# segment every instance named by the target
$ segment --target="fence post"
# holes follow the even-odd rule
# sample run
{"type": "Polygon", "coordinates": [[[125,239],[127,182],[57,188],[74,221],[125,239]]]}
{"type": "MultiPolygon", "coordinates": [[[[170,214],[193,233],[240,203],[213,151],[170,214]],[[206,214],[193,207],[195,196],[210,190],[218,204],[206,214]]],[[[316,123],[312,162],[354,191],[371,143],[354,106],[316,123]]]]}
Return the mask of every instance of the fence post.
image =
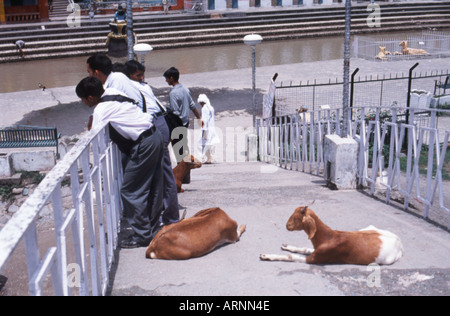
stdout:
{"type": "MultiPolygon", "coordinates": [[[[413,70],[420,64],[417,62],[409,69],[408,86],[407,98],[407,102],[406,107],[407,107],[406,116],[406,123],[408,126],[409,122],[409,112],[411,97],[411,92],[412,80],[413,70]]],[[[408,142],[404,142],[402,148],[408,149],[408,142]]]]}
{"type": "MultiPolygon", "coordinates": [[[[272,108],[272,117],[275,117],[276,115],[276,93],[274,93],[272,108]]],[[[278,73],[275,73],[272,79],[272,80],[274,84],[275,87],[275,82],[278,76],[278,73]]],[[[276,87],[275,88],[276,90],[276,87]]]]}
{"type": "Polygon", "coordinates": [[[412,66],[409,70],[408,85],[407,103],[407,105],[406,105],[408,109],[407,112],[406,120],[406,124],[409,124],[408,118],[409,112],[411,95],[412,77],[412,73],[415,68],[420,64],[418,62],[412,66]]]}
{"type": "Polygon", "coordinates": [[[351,84],[350,99],[350,103],[349,105],[351,113],[350,118],[351,120],[352,118],[352,112],[354,96],[354,80],[355,76],[359,70],[359,68],[356,68],[354,72],[352,73],[351,78],[351,84]]]}

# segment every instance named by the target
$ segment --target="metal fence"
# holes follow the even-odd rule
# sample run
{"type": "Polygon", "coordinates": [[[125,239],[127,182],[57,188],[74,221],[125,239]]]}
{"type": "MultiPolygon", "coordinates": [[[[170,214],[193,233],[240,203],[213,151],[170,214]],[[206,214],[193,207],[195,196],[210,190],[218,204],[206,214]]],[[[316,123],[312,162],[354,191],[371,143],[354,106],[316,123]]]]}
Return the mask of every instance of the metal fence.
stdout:
{"type": "MultiPolygon", "coordinates": [[[[438,119],[450,121],[450,111],[430,109],[426,112],[429,117],[428,123],[423,125],[418,124],[417,116],[423,116],[423,109],[412,108],[405,113],[405,108],[391,107],[362,107],[354,109],[353,118],[349,123],[351,136],[359,142],[357,182],[361,188],[367,187],[371,194],[382,194],[388,203],[401,200],[404,209],[420,213],[423,217],[450,228],[450,203],[448,174],[450,170],[449,147],[450,128],[438,128],[438,119]],[[443,175],[447,176],[447,181],[443,181],[443,175]]],[[[335,133],[339,135],[342,127],[341,109],[326,109],[313,112],[280,116],[258,121],[259,153],[260,160],[278,165],[284,168],[320,175],[324,174],[324,139],[326,135],[335,133]]]]}
{"type": "MultiPolygon", "coordinates": [[[[436,85],[437,82],[445,82],[446,77],[450,74],[448,70],[433,71],[425,73],[397,74],[357,77],[359,69],[356,69],[353,73],[351,79],[351,93],[350,98],[351,106],[359,107],[370,106],[389,106],[406,107],[408,104],[409,89],[414,90],[419,90],[429,94],[430,97],[441,94],[443,90],[436,85]]],[[[325,82],[310,81],[297,83],[291,82],[282,82],[276,86],[275,99],[275,112],[277,116],[291,114],[301,107],[307,109],[312,113],[324,108],[328,108],[335,109],[342,108],[343,92],[343,81],[338,79],[332,80],[325,82]]],[[[416,105],[410,102],[410,106],[414,107],[416,105]]]]}
{"type": "MultiPolygon", "coordinates": [[[[117,9],[119,5],[126,3],[126,1],[122,0],[97,1],[91,0],[84,0],[82,1],[75,1],[84,9],[88,9],[92,8],[99,9],[117,9]]],[[[150,8],[156,6],[162,6],[162,0],[139,0],[135,1],[132,1],[134,7],[146,8],[150,8]]],[[[168,4],[172,6],[177,5],[177,0],[168,0],[168,4]]],[[[68,2],[71,4],[74,2],[71,0],[68,2]]]]}
{"type": "Polygon", "coordinates": [[[421,35],[405,35],[401,37],[395,37],[377,38],[366,36],[355,36],[353,43],[353,57],[379,61],[393,61],[413,59],[424,58],[431,58],[446,57],[450,56],[450,33],[446,32],[432,31],[423,31],[421,35]],[[399,44],[406,41],[406,47],[399,44]]]}
{"type": "Polygon", "coordinates": [[[0,272],[7,264],[8,260],[15,255],[20,241],[24,238],[27,271],[22,271],[23,275],[28,275],[29,295],[104,295],[109,285],[109,272],[115,259],[114,252],[117,246],[121,207],[119,190],[122,180],[120,154],[116,145],[109,141],[109,130],[107,126],[93,131],[78,141],[74,148],[54,167],[0,232],[0,272]],[[38,215],[44,207],[50,207],[53,211],[53,243],[44,238],[37,223],[38,215]],[[62,184],[70,183],[71,199],[63,203],[62,192],[62,184]]]}

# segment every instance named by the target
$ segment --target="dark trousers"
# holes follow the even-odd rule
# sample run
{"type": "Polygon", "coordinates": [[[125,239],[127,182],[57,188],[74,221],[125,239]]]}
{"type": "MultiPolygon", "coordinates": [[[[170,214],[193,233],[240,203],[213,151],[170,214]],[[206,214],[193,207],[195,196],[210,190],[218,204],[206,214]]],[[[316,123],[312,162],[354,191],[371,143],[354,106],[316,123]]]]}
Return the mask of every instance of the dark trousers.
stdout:
{"type": "Polygon", "coordinates": [[[124,215],[127,219],[134,232],[134,236],[142,243],[150,242],[156,234],[160,228],[160,218],[162,210],[163,198],[163,187],[162,160],[164,151],[162,134],[157,130],[152,134],[144,138],[133,146],[129,159],[124,168],[124,176],[121,191],[121,195],[124,207],[124,215]]]}
{"type": "Polygon", "coordinates": [[[156,127],[161,133],[163,137],[164,149],[164,153],[162,165],[163,172],[164,186],[164,203],[164,211],[161,220],[164,225],[177,222],[179,221],[179,211],[178,204],[177,189],[175,179],[173,173],[170,155],[168,148],[170,141],[169,129],[163,116],[154,118],[154,123],[156,127]]]}

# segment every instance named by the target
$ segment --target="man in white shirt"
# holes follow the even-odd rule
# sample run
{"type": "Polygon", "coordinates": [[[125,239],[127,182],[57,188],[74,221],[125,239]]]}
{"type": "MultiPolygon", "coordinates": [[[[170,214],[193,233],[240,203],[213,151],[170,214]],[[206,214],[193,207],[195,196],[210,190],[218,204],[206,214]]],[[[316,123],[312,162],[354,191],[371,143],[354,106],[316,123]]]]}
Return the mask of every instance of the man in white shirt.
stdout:
{"type": "Polygon", "coordinates": [[[174,176],[168,147],[171,139],[168,126],[163,115],[166,109],[157,99],[149,85],[144,82],[145,67],[134,59],[125,63],[125,67],[126,75],[131,79],[132,83],[138,87],[145,98],[147,112],[154,117],[153,121],[156,127],[161,133],[163,135],[164,145],[163,169],[164,187],[164,211],[161,220],[163,225],[174,223],[180,221],[176,182],[174,176]]]}
{"type": "Polygon", "coordinates": [[[130,98],[137,102],[139,107],[142,109],[143,107],[143,98],[139,90],[131,81],[127,76],[122,73],[118,72],[112,72],[112,63],[109,57],[101,53],[96,54],[88,58],[87,63],[87,70],[90,76],[98,78],[102,83],[104,85],[104,89],[110,88],[114,88],[120,91],[130,98]]]}
{"type": "Polygon", "coordinates": [[[90,107],[95,107],[93,114],[92,129],[98,128],[109,121],[111,127],[110,132],[111,139],[122,146],[121,151],[127,153],[129,158],[124,168],[123,182],[121,190],[121,195],[124,207],[124,215],[127,219],[134,232],[128,239],[122,241],[121,246],[127,248],[145,247],[150,243],[160,228],[160,218],[162,210],[163,194],[162,160],[163,156],[163,141],[161,133],[154,127],[152,116],[142,112],[132,101],[119,91],[113,88],[104,89],[101,81],[94,77],[87,77],[77,85],[76,92],[83,102],[90,107]]]}

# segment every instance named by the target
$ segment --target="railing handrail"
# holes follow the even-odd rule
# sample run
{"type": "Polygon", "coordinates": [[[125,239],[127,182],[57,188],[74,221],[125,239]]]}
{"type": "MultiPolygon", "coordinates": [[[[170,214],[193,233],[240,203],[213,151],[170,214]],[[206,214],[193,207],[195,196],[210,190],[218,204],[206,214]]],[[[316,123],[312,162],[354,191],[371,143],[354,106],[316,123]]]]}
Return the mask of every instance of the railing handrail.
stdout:
{"type": "Polygon", "coordinates": [[[51,271],[54,290],[56,295],[70,295],[71,291],[67,283],[68,274],[67,269],[67,254],[65,236],[66,231],[70,229],[74,235],[74,246],[77,264],[81,265],[82,280],[79,291],[80,295],[96,295],[105,293],[108,279],[105,270],[110,268],[112,260],[111,255],[117,242],[117,218],[116,214],[120,211],[120,203],[117,203],[117,192],[120,180],[120,172],[117,146],[109,140],[108,122],[102,126],[91,131],[77,141],[75,145],[47,175],[0,232],[0,271],[15,250],[21,240],[25,238],[30,294],[35,295],[42,295],[42,282],[46,274],[51,271]],[[57,246],[48,248],[46,254],[41,258],[38,248],[36,222],[41,209],[51,200],[53,208],[55,231],[57,246]],[[61,184],[70,173],[73,206],[68,212],[64,213],[61,196],[61,184]],[[91,258],[91,274],[92,282],[88,278],[88,272],[84,243],[84,230],[89,232],[91,258]],[[95,211],[92,202],[93,194],[96,194],[97,208],[95,211]],[[102,208],[106,207],[107,223],[103,221],[102,208]],[[96,229],[104,230],[108,229],[107,233],[96,235],[96,229]],[[95,263],[92,259],[98,255],[93,253],[93,249],[98,252],[100,258],[95,263]],[[79,179],[79,163],[83,172],[83,181],[79,179]],[[89,222],[85,227],[83,223],[83,212],[89,214],[84,218],[89,222]],[[100,228],[93,228],[93,224],[98,224],[100,228]],[[98,222],[94,219],[98,212],[98,222]],[[109,240],[104,242],[105,234],[109,240]],[[90,157],[94,159],[90,165],[90,157]],[[102,194],[109,195],[104,198],[102,194]],[[88,288],[92,284],[92,290],[88,288]]]}
{"type": "MultiPolygon", "coordinates": [[[[359,144],[358,157],[358,170],[357,175],[359,184],[370,189],[370,194],[374,194],[376,184],[386,189],[386,203],[391,202],[391,190],[397,190],[404,198],[404,209],[408,209],[410,201],[414,198],[424,206],[423,218],[429,218],[430,208],[434,202],[435,208],[450,215],[449,201],[444,199],[444,189],[442,177],[445,156],[447,152],[450,139],[450,129],[437,128],[438,113],[450,114],[450,110],[397,107],[384,107],[366,106],[353,109],[361,111],[358,117],[354,117],[350,123],[351,129],[351,137],[356,138],[359,144]],[[419,149],[428,148],[426,174],[424,178],[419,176],[419,149]],[[408,149],[406,157],[407,161],[406,174],[401,176],[400,166],[401,148],[405,141],[408,149]],[[403,120],[398,120],[400,116],[407,116],[412,123],[408,124],[403,120]],[[389,154],[384,153],[385,139],[389,144],[389,154]],[[381,114],[383,110],[392,110],[392,115],[385,116],[381,114]],[[423,127],[422,114],[426,114],[426,126],[423,127]],[[386,138],[388,129],[394,129],[390,137],[386,138]],[[438,162],[436,168],[433,167],[433,158],[438,162]],[[390,163],[386,168],[384,162],[390,163]],[[371,154],[370,146],[374,146],[371,154]],[[388,123],[385,118],[390,118],[388,123]]],[[[259,148],[259,156],[262,161],[273,163],[282,167],[318,175],[323,171],[326,165],[324,153],[324,136],[335,133],[340,135],[339,129],[342,122],[341,109],[328,109],[305,113],[286,114],[258,121],[259,148]]],[[[450,216],[447,223],[437,223],[450,229],[450,216]]]]}
{"type": "Polygon", "coordinates": [[[103,128],[103,127],[90,131],[87,135],[79,140],[76,144],[46,176],[22,205],[19,209],[0,232],[0,271],[3,266],[22,238],[28,228],[38,215],[43,206],[46,204],[52,191],[49,192],[52,183],[61,183],[71,166],[79,158],[81,154],[103,128]],[[45,199],[41,198],[46,195],[45,199]]]}
{"type": "MultiPolygon", "coordinates": [[[[450,110],[445,109],[431,108],[418,108],[414,107],[390,106],[355,106],[350,108],[350,110],[366,110],[366,109],[375,111],[380,110],[404,111],[405,112],[409,111],[413,111],[417,114],[432,113],[436,112],[437,113],[444,113],[450,115],[450,110]]],[[[314,115],[322,113],[327,113],[340,112],[343,110],[340,108],[331,108],[329,109],[315,109],[314,111],[308,110],[307,112],[299,113],[288,113],[280,114],[274,117],[263,118],[262,121],[265,121],[277,118],[286,117],[300,116],[301,117],[305,114],[314,115]]],[[[327,117],[321,116],[321,120],[327,120],[327,117]]],[[[397,116],[403,116],[407,114],[397,114],[397,116]]],[[[365,114],[373,114],[371,112],[365,114]]],[[[317,122],[317,120],[314,121],[317,122]]]]}

